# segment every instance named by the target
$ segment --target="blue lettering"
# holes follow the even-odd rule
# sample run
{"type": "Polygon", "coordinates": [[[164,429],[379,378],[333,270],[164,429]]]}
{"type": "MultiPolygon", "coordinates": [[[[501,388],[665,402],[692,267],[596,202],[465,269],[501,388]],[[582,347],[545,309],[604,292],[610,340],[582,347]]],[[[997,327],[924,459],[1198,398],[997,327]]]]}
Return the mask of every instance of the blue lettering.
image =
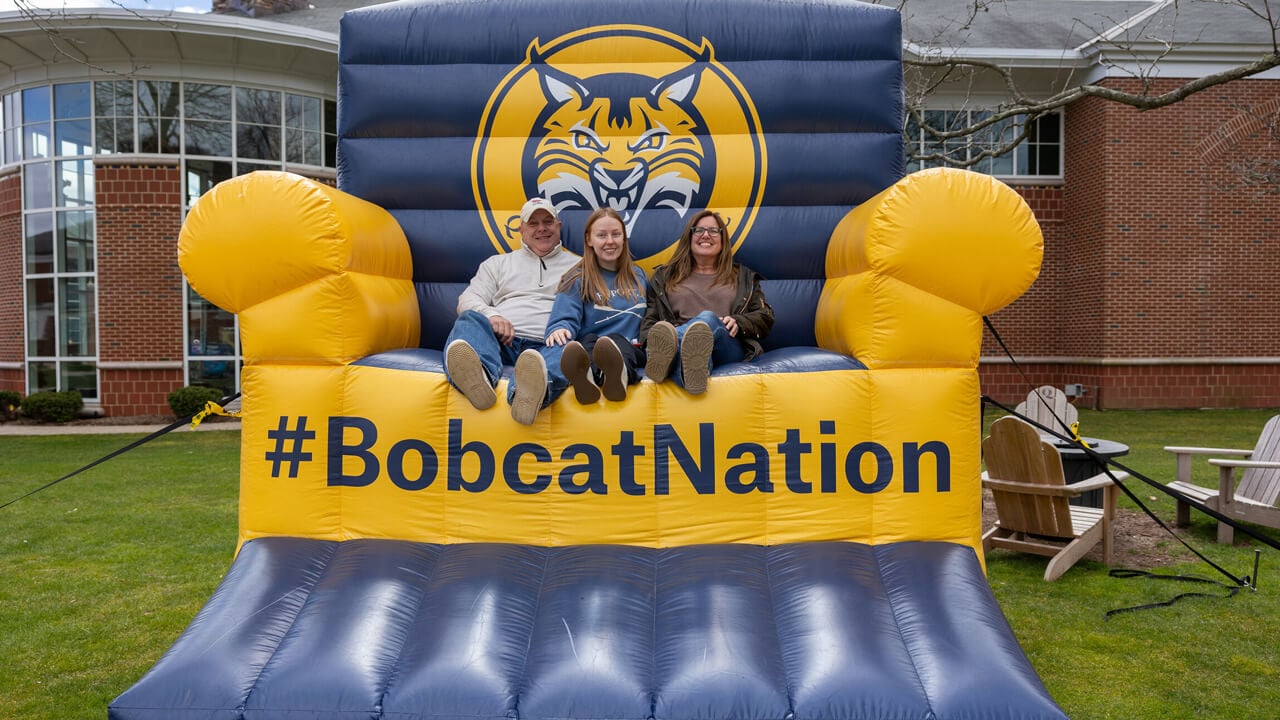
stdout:
{"type": "MultiPolygon", "coordinates": [[[[835,472],[836,456],[836,447],[834,443],[821,443],[820,448],[820,485],[822,493],[836,493],[836,476],[835,472]]],[[[823,435],[835,435],[835,421],[825,420],[819,422],[819,433],[823,435]]]]}
{"type": "Polygon", "coordinates": [[[769,454],[765,447],[757,443],[739,443],[731,448],[726,455],[729,460],[736,459],[748,454],[753,455],[753,460],[727,469],[724,482],[727,489],[734,494],[745,494],[754,491],[769,493],[773,492],[773,485],[770,479],[769,454]],[[744,482],[743,476],[752,472],[754,479],[750,482],[744,482]]]}
{"type": "Polygon", "coordinates": [[[438,458],[433,448],[424,441],[416,439],[405,439],[394,444],[388,453],[387,462],[387,471],[394,485],[408,491],[416,491],[425,489],[433,483],[438,471],[438,458]],[[419,455],[422,467],[419,476],[415,479],[408,478],[404,472],[404,456],[411,450],[419,455]]]}
{"type": "Polygon", "coordinates": [[[888,450],[878,443],[870,442],[857,443],[846,456],[845,470],[847,479],[850,485],[860,493],[871,494],[884,490],[892,479],[893,469],[893,462],[888,450]],[[874,455],[877,462],[876,476],[875,481],[869,484],[863,481],[861,473],[861,460],[863,455],[868,453],[874,455]]]}
{"type": "Polygon", "coordinates": [[[608,491],[603,471],[603,456],[599,449],[591,445],[579,443],[565,448],[561,455],[561,460],[567,460],[573,457],[582,456],[586,457],[586,462],[565,467],[558,476],[559,485],[566,494],[582,494],[588,492],[604,496],[608,491]],[[583,475],[585,480],[580,484],[574,482],[574,475],[583,475]]]}
{"type": "Polygon", "coordinates": [[[655,426],[654,440],[655,450],[655,495],[669,495],[669,458],[673,455],[698,494],[715,494],[714,423],[700,423],[699,430],[701,465],[697,464],[679,436],[670,424],[655,426]]]}
{"type": "Polygon", "coordinates": [[[799,429],[787,429],[786,434],[786,440],[777,446],[779,452],[784,458],[784,477],[787,488],[792,492],[799,494],[807,494],[812,492],[812,485],[801,478],[801,467],[800,456],[812,451],[812,444],[799,442],[799,429]]]}
{"type": "Polygon", "coordinates": [[[364,487],[374,482],[379,474],[380,466],[378,458],[368,450],[377,441],[377,427],[366,418],[339,416],[331,416],[328,425],[327,482],[328,486],[364,487]],[[363,471],[354,475],[344,474],[345,459],[349,457],[362,462],[363,471]],[[345,444],[346,430],[350,428],[359,431],[360,437],[355,444],[349,445],[345,444]]]}
{"type": "Polygon", "coordinates": [[[904,443],[903,451],[904,457],[904,468],[903,491],[907,493],[919,493],[920,475],[920,457],[929,452],[934,456],[937,479],[937,492],[950,492],[950,474],[951,464],[948,446],[940,441],[928,441],[922,445],[915,443],[904,443]]]}
{"type": "Polygon", "coordinates": [[[612,454],[618,458],[619,478],[620,488],[625,495],[640,496],[645,495],[645,487],[635,482],[635,458],[644,456],[645,452],[643,447],[636,444],[634,440],[634,433],[630,431],[620,431],[619,442],[611,447],[612,454]]]}
{"type": "MultiPolygon", "coordinates": [[[[649,454],[649,446],[636,440],[636,432],[620,429],[617,443],[608,448],[617,461],[615,477],[606,466],[604,446],[577,442],[558,450],[529,442],[516,444],[503,455],[499,469],[494,449],[481,440],[465,442],[462,419],[448,419],[447,457],[440,458],[435,448],[423,439],[409,438],[394,443],[383,458],[373,451],[379,437],[377,426],[367,418],[334,415],[328,421],[326,484],[336,487],[367,487],[377,480],[384,462],[389,480],[399,489],[414,492],[431,488],[445,465],[446,491],[485,492],[491,488],[499,471],[509,490],[524,495],[543,493],[554,484],[567,495],[608,495],[611,490],[630,496],[648,495],[647,477],[637,478],[637,459],[649,454]],[[522,477],[521,466],[527,455],[546,469],[530,478],[522,477]]],[[[775,455],[780,456],[786,492],[803,494],[839,492],[839,455],[841,444],[836,420],[818,422],[818,478],[806,480],[802,463],[815,449],[798,428],[781,429],[784,439],[775,446],[754,442],[735,443],[721,456],[716,453],[715,423],[699,423],[696,448],[690,448],[671,424],[652,425],[653,495],[670,495],[672,474],[685,477],[697,495],[715,495],[722,477],[723,491],[735,495],[776,492],[773,477],[775,455]],[[722,476],[716,464],[725,460],[722,476]]],[[[902,493],[920,493],[922,484],[936,478],[937,493],[951,492],[951,454],[947,443],[934,440],[902,443],[902,493]]],[[[858,494],[882,493],[897,480],[895,462],[890,450],[880,443],[865,441],[852,445],[844,459],[844,479],[858,494]],[[871,455],[875,469],[865,477],[863,472],[873,464],[863,462],[871,455]]]]}
{"type": "Polygon", "coordinates": [[[462,419],[450,419],[448,434],[448,490],[466,490],[470,492],[482,492],[489,488],[493,481],[495,469],[495,460],[492,450],[480,440],[462,444],[462,419]],[[462,464],[464,456],[469,453],[473,453],[479,463],[479,471],[475,480],[469,481],[462,477],[462,464]]]}
{"type": "Polygon", "coordinates": [[[550,474],[541,474],[536,476],[532,483],[527,484],[522,482],[519,471],[519,465],[521,457],[526,454],[531,455],[537,460],[544,463],[550,462],[552,458],[547,449],[539,445],[531,443],[519,443],[511,448],[504,457],[503,464],[503,473],[506,484],[517,493],[526,494],[535,494],[543,491],[549,486],[552,478],[550,474]]]}

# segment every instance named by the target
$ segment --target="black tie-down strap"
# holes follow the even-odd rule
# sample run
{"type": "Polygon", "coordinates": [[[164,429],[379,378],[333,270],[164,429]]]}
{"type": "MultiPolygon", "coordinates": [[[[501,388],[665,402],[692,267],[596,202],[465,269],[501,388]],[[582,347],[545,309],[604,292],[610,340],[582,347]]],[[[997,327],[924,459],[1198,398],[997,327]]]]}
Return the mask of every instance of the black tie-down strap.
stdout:
{"type": "Polygon", "coordinates": [[[169,425],[151,433],[77,469],[24,494],[14,498],[0,505],[0,511],[19,501],[36,494],[102,463],[124,453],[158,438],[189,422],[193,422],[193,427],[198,424],[199,420],[210,414],[230,414],[221,409],[239,397],[241,393],[237,392],[222,399],[215,410],[209,407],[216,404],[210,402],[200,411],[179,419],[169,425]]]}

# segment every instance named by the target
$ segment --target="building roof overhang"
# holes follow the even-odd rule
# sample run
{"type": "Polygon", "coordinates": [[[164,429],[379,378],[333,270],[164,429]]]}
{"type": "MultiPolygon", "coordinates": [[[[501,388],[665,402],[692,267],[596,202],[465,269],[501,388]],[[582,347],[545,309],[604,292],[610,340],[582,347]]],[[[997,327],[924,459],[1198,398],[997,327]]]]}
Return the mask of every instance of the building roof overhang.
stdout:
{"type": "Polygon", "coordinates": [[[337,33],[231,16],[111,8],[113,9],[0,12],[0,87],[112,74],[124,76],[155,75],[200,79],[239,80],[249,82],[292,78],[301,85],[320,84],[331,95],[337,72],[337,33]]]}

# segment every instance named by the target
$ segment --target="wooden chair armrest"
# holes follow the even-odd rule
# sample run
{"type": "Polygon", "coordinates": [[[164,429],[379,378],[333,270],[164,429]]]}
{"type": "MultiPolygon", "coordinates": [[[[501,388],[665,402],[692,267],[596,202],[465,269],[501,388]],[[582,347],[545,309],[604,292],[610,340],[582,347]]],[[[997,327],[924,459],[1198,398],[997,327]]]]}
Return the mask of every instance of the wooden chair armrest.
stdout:
{"type": "Polygon", "coordinates": [[[1280,462],[1272,461],[1236,460],[1232,459],[1210,458],[1207,463],[1222,468],[1280,468],[1280,462]]]}
{"type": "Polygon", "coordinates": [[[1252,454],[1252,450],[1177,446],[1167,446],[1163,449],[1175,454],[1176,464],[1175,479],[1180,482],[1191,483],[1191,460],[1193,455],[1232,455],[1248,457],[1252,454]]]}
{"type": "Polygon", "coordinates": [[[1165,446],[1163,450],[1177,454],[1204,455],[1236,455],[1247,456],[1252,454],[1252,450],[1197,447],[1175,446],[1165,446]]]}
{"type": "Polygon", "coordinates": [[[982,485],[988,489],[1021,494],[1050,496],[1070,498],[1080,493],[1073,490],[1075,486],[1053,486],[1036,483],[1030,483],[1015,481],[1011,481],[985,477],[982,485]]]}
{"type": "MultiPolygon", "coordinates": [[[[1114,484],[1111,477],[1105,473],[1101,473],[1076,483],[1066,486],[1076,494],[1079,494],[1103,488],[1114,484]]],[[[1112,471],[1115,478],[1119,480],[1123,480],[1129,477],[1129,473],[1122,471],[1112,471]]]]}

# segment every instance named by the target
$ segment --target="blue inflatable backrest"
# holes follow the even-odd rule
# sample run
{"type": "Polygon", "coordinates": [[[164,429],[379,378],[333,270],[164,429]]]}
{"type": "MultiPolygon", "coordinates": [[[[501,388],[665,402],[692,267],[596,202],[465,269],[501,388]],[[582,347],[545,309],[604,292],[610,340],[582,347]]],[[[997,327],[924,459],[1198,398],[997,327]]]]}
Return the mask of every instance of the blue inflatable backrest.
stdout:
{"type": "Polygon", "coordinates": [[[338,187],[390,210],[409,237],[421,310],[421,346],[440,349],[455,316],[457,296],[485,257],[518,247],[518,208],[528,196],[547,196],[559,208],[564,246],[581,253],[584,220],[594,208],[609,205],[624,213],[635,259],[649,270],[666,259],[690,215],[704,208],[716,209],[727,219],[737,258],[766,277],[765,292],[778,318],[766,348],[815,344],[813,317],[823,282],[827,240],[840,217],[903,176],[900,15],[889,8],[838,0],[816,2],[652,0],[647,2],[551,0],[544,2],[452,0],[381,5],[350,11],[341,19],[338,187]]]}

